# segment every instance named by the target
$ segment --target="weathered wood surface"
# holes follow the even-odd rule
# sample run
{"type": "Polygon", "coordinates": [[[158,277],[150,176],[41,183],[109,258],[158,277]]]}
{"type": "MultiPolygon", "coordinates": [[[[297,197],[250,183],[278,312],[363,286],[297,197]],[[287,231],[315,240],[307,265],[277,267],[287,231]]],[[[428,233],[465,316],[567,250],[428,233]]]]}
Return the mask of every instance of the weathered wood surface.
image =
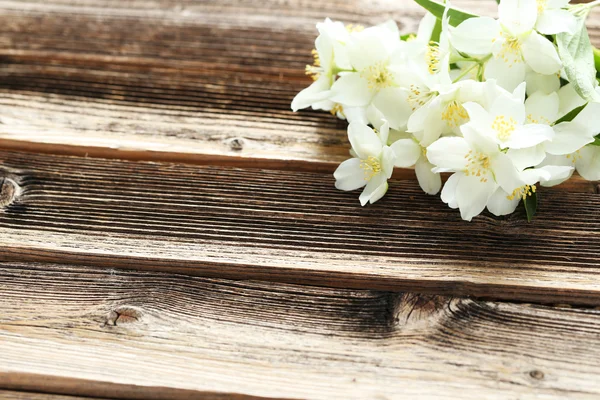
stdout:
{"type": "Polygon", "coordinates": [[[98,400],[109,400],[107,399],[102,399],[95,397],[82,397],[66,395],[61,395],[18,391],[0,390],[0,399],[5,400],[83,400],[87,399],[98,400]]]}
{"type": "MultiPolygon", "coordinates": [[[[572,308],[563,308],[384,292],[333,289],[243,281],[230,281],[151,272],[120,271],[100,268],[30,263],[1,263],[0,276],[0,387],[23,374],[43,374],[56,386],[79,379],[101,384],[134,385],[139,389],[128,396],[150,396],[154,391],[143,386],[222,393],[241,393],[253,396],[328,399],[460,398],[579,399],[600,397],[600,311],[572,308]]],[[[104,392],[86,393],[86,385],[80,385],[78,395],[100,395],[104,392]]],[[[34,381],[30,381],[28,390],[36,390],[34,381]]]]}
{"type": "Polygon", "coordinates": [[[0,259],[86,263],[109,267],[167,270],[198,275],[302,283],[340,287],[400,290],[553,303],[600,304],[598,218],[600,214],[599,194],[544,191],[539,218],[528,224],[522,212],[503,219],[486,215],[466,224],[457,212],[443,205],[439,198],[423,194],[415,181],[392,181],[389,196],[370,207],[360,208],[355,194],[335,190],[331,175],[204,166],[191,166],[0,152],[0,169],[5,175],[3,205],[0,211],[0,259]]]}
{"type": "MultiPolygon", "coordinates": [[[[289,108],[293,96],[311,81],[303,75],[316,35],[315,23],[328,17],[351,23],[374,24],[394,17],[404,32],[414,31],[423,11],[410,0],[258,1],[210,1],[138,0],[127,1],[67,0],[1,0],[0,5],[0,57],[2,64],[0,71],[0,145],[4,148],[135,159],[180,161],[294,170],[330,171],[349,155],[345,124],[327,113],[306,111],[294,115],[289,108]]],[[[494,13],[494,1],[462,0],[453,3],[483,14],[494,13]]],[[[594,40],[599,41],[598,19],[593,19],[590,29],[594,40]]]]}

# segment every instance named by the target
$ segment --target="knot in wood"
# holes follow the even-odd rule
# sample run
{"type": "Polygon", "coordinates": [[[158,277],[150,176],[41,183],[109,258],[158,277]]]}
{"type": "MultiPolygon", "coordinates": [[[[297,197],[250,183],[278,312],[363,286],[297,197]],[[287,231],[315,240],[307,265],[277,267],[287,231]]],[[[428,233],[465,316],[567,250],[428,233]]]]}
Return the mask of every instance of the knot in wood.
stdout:
{"type": "Polygon", "coordinates": [[[114,326],[138,322],[141,318],[143,314],[140,310],[134,307],[128,306],[120,306],[109,312],[106,320],[105,325],[114,326]]]}
{"type": "Polygon", "coordinates": [[[242,150],[244,146],[244,142],[242,138],[234,138],[230,140],[229,145],[230,149],[236,151],[240,151],[242,150]]]}
{"type": "Polygon", "coordinates": [[[0,180],[0,207],[5,207],[11,204],[15,200],[17,196],[20,191],[20,188],[16,182],[10,178],[6,178],[2,177],[0,180]]]}
{"type": "Polygon", "coordinates": [[[529,374],[533,379],[540,380],[544,379],[544,374],[542,371],[538,370],[531,370],[529,374]]]}

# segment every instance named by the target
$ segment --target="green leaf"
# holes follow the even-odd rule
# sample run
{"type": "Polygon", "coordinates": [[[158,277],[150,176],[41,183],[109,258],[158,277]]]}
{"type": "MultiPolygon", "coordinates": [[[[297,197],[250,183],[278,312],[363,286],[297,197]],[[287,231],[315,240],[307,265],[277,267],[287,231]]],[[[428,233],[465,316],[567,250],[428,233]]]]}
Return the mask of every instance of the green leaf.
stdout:
{"type": "Polygon", "coordinates": [[[436,22],[434,26],[430,40],[430,41],[435,43],[439,43],[442,30],[442,24],[441,19],[436,19],[436,22]]]}
{"type": "Polygon", "coordinates": [[[596,77],[599,78],[600,78],[600,49],[598,49],[595,47],[592,48],[594,56],[594,61],[596,72],[596,77]]]}
{"type": "Polygon", "coordinates": [[[585,17],[579,17],[577,20],[577,29],[573,35],[567,32],[556,34],[559,55],[563,63],[566,74],[569,80],[578,94],[587,101],[600,101],[600,96],[595,90],[597,85],[596,76],[596,70],[594,60],[594,55],[587,30],[585,24],[585,17]]]}
{"type": "Polygon", "coordinates": [[[538,205],[538,201],[537,192],[533,192],[530,196],[525,197],[524,204],[527,216],[528,222],[531,222],[536,214],[538,205]]]}
{"type": "MultiPolygon", "coordinates": [[[[416,4],[417,3],[433,14],[437,19],[442,19],[444,12],[446,8],[446,5],[440,2],[433,0],[415,0],[416,4]]],[[[451,26],[457,26],[464,21],[468,19],[478,17],[478,15],[471,14],[456,8],[450,7],[448,11],[449,22],[451,26]]]]}
{"type": "Polygon", "coordinates": [[[569,122],[573,120],[587,105],[587,103],[583,105],[575,108],[560,118],[555,122],[554,121],[554,125],[556,125],[563,122],[569,122]]]}
{"type": "Polygon", "coordinates": [[[590,145],[599,146],[600,146],[600,135],[596,135],[598,136],[595,136],[595,138],[594,142],[590,143],[590,145]]]}
{"type": "Polygon", "coordinates": [[[403,41],[408,41],[413,39],[416,38],[416,34],[412,33],[408,33],[408,34],[401,35],[400,38],[403,41]]]}

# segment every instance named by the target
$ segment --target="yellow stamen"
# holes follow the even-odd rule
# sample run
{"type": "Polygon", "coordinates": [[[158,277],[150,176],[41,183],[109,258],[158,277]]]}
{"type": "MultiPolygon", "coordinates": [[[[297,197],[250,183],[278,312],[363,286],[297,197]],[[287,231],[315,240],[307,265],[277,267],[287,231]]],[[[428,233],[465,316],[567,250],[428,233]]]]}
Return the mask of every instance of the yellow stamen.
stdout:
{"type": "Polygon", "coordinates": [[[306,65],[305,70],[306,75],[310,75],[312,79],[316,81],[320,76],[322,71],[320,59],[319,55],[317,51],[318,50],[312,49],[311,53],[313,57],[313,65],[306,65]]]}
{"type": "Polygon", "coordinates": [[[412,84],[410,87],[407,100],[413,111],[414,111],[427,103],[431,98],[437,94],[436,92],[424,91],[419,86],[412,84]]]}
{"type": "Polygon", "coordinates": [[[467,112],[465,108],[460,104],[454,100],[447,104],[442,113],[442,120],[446,121],[449,127],[455,128],[463,124],[468,121],[469,117],[467,112]]]}
{"type": "Polygon", "coordinates": [[[500,140],[505,141],[509,139],[512,133],[516,128],[517,123],[512,117],[508,119],[504,116],[497,116],[493,122],[491,127],[497,132],[497,136],[500,140]]]}
{"type": "Polygon", "coordinates": [[[546,8],[547,4],[547,0],[536,0],[537,6],[537,10],[538,14],[540,14],[544,12],[546,8]]]}
{"type": "Polygon", "coordinates": [[[433,75],[439,72],[439,66],[441,58],[441,52],[438,44],[434,42],[430,42],[427,48],[426,59],[427,64],[429,73],[433,75]]]}
{"type": "Polygon", "coordinates": [[[535,185],[525,185],[514,190],[511,194],[507,196],[507,199],[512,201],[516,198],[520,198],[525,201],[528,196],[531,196],[535,193],[537,189],[535,185]]]}
{"type": "Polygon", "coordinates": [[[350,33],[361,32],[364,30],[364,26],[360,25],[351,24],[347,24],[345,27],[348,32],[350,33]]]}
{"type": "Polygon", "coordinates": [[[336,102],[330,111],[331,114],[335,116],[339,113],[341,115],[345,117],[345,115],[343,111],[343,107],[341,104],[337,103],[336,102]]]}
{"type": "Polygon", "coordinates": [[[379,159],[370,155],[367,159],[363,159],[360,164],[360,168],[364,170],[365,176],[364,180],[369,180],[375,175],[381,172],[381,164],[379,159]]]}
{"type": "Polygon", "coordinates": [[[488,181],[487,177],[490,170],[491,164],[490,160],[488,156],[482,153],[478,152],[469,151],[465,158],[467,161],[467,166],[464,172],[466,176],[475,176],[480,177],[480,181],[484,183],[488,181]]]}
{"type": "Polygon", "coordinates": [[[361,73],[361,77],[367,80],[369,89],[377,91],[392,86],[394,83],[392,74],[388,71],[386,62],[381,61],[370,66],[364,69],[361,73]]]}

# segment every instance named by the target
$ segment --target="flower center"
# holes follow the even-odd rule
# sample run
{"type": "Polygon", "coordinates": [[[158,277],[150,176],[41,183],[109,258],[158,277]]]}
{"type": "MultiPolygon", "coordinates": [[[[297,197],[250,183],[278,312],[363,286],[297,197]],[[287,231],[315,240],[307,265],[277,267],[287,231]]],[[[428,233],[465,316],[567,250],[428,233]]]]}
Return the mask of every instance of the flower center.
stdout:
{"type": "Polygon", "coordinates": [[[522,200],[526,200],[527,196],[531,196],[535,193],[537,189],[535,185],[526,185],[520,187],[516,189],[509,195],[507,197],[508,200],[513,200],[516,198],[521,198],[522,200]]]}
{"type": "Polygon", "coordinates": [[[407,100],[413,111],[414,111],[427,103],[431,98],[437,94],[437,93],[425,90],[422,90],[418,85],[411,84],[410,87],[407,100]]]}
{"type": "Polygon", "coordinates": [[[393,85],[393,79],[392,74],[388,71],[386,62],[381,61],[370,66],[364,69],[361,73],[361,77],[367,80],[369,89],[378,91],[379,90],[389,87],[393,85]]]}
{"type": "Polygon", "coordinates": [[[345,26],[346,30],[350,33],[361,32],[364,30],[364,26],[360,25],[348,24],[345,26]]]}
{"type": "Polygon", "coordinates": [[[547,5],[547,0],[536,0],[537,6],[537,10],[538,14],[540,14],[544,12],[547,5]]]}
{"type": "Polygon", "coordinates": [[[364,170],[365,180],[369,180],[375,175],[381,172],[381,164],[378,158],[370,155],[367,159],[363,159],[360,164],[360,168],[364,170]]]}
{"type": "Polygon", "coordinates": [[[528,114],[526,119],[528,123],[532,124],[536,124],[543,123],[541,124],[551,125],[552,123],[552,121],[551,121],[546,118],[542,116],[539,116],[539,118],[535,118],[532,114],[528,114]]]}
{"type": "Polygon", "coordinates": [[[306,75],[311,76],[311,78],[315,81],[320,77],[323,70],[321,67],[321,64],[319,55],[316,49],[312,49],[311,53],[313,57],[313,65],[306,65],[305,70],[306,75]]]}
{"type": "Polygon", "coordinates": [[[449,127],[454,128],[459,126],[468,121],[468,114],[465,108],[460,104],[454,100],[447,104],[442,113],[442,120],[446,121],[449,127]]]}
{"type": "Polygon", "coordinates": [[[502,59],[511,68],[515,64],[522,61],[521,42],[518,38],[511,35],[505,32],[501,32],[500,34],[505,40],[502,44],[499,53],[495,56],[502,59]]]}
{"type": "Polygon", "coordinates": [[[467,160],[467,164],[465,172],[464,172],[466,176],[475,176],[480,177],[480,182],[488,182],[487,176],[490,171],[490,160],[488,156],[482,153],[478,152],[473,152],[471,149],[464,158],[467,160]]]}
{"type": "Polygon", "coordinates": [[[582,158],[582,157],[579,150],[577,150],[577,151],[571,154],[566,155],[566,158],[572,162],[572,164],[574,164],[578,161],[577,160],[582,158]]]}
{"type": "Polygon", "coordinates": [[[432,76],[440,71],[439,66],[441,58],[441,51],[438,44],[434,42],[430,42],[427,47],[426,60],[428,67],[428,71],[432,76]]]}
{"type": "Polygon", "coordinates": [[[330,111],[331,114],[335,116],[339,114],[345,117],[345,115],[343,111],[343,107],[341,104],[337,103],[336,102],[330,111]]]}
{"type": "Polygon", "coordinates": [[[504,116],[497,116],[493,122],[491,127],[496,131],[498,137],[501,141],[505,141],[509,139],[512,133],[516,128],[517,123],[512,117],[508,119],[504,116]]]}

